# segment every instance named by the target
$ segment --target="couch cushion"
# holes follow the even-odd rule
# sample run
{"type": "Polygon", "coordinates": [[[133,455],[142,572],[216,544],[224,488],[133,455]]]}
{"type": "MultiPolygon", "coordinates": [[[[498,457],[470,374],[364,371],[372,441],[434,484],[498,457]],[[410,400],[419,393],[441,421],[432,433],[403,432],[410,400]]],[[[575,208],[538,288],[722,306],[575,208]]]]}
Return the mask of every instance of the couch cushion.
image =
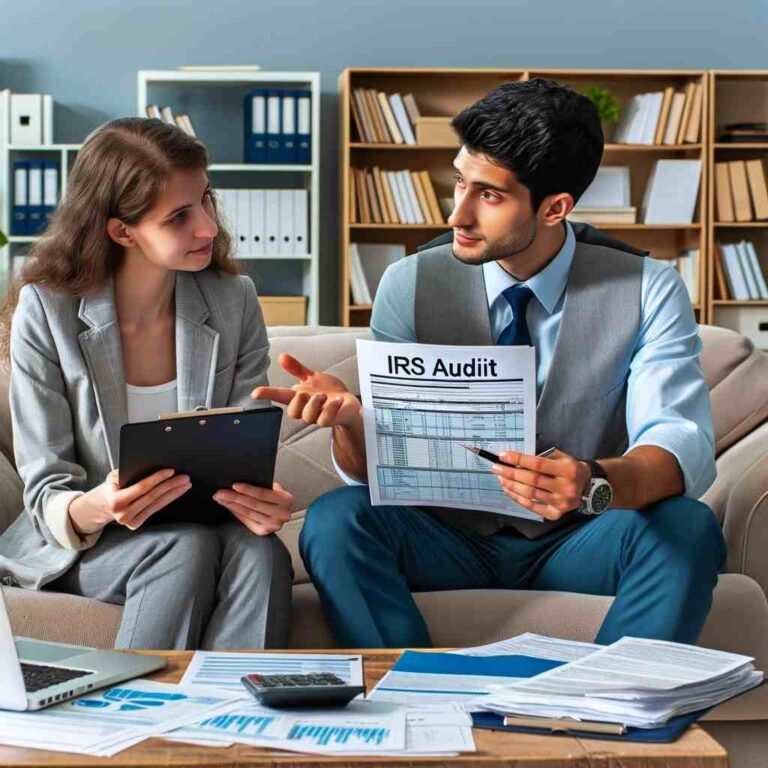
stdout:
{"type": "Polygon", "coordinates": [[[768,355],[756,349],[750,340],[731,330],[710,326],[700,326],[700,332],[703,343],[701,362],[705,377],[710,388],[717,455],[721,453],[768,418],[768,355]]]}

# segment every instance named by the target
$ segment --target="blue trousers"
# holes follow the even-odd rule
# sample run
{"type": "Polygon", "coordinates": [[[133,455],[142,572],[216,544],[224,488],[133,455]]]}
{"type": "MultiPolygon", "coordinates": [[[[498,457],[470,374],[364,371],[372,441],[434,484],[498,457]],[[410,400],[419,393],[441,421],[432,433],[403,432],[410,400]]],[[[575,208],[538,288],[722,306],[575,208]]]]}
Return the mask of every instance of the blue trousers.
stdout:
{"type": "Polygon", "coordinates": [[[709,507],[697,501],[678,495],[638,511],[613,509],[584,522],[583,518],[531,540],[509,527],[485,538],[463,528],[448,526],[425,508],[371,505],[368,486],[338,488],[320,497],[309,507],[300,538],[300,553],[319,594],[334,636],[342,647],[428,647],[432,645],[427,626],[410,593],[415,592],[487,588],[549,590],[616,596],[597,636],[597,643],[610,644],[624,635],[696,643],[712,603],[712,594],[727,551],[719,524],[709,507]]]}

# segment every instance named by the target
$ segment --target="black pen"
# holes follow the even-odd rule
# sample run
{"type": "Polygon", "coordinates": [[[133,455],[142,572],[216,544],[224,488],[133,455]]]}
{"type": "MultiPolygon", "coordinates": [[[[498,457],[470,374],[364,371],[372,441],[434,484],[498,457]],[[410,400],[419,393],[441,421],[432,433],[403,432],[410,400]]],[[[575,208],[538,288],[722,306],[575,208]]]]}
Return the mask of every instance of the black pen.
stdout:
{"type": "MultiPolygon", "coordinates": [[[[478,456],[491,462],[507,466],[515,466],[502,461],[499,456],[491,452],[481,448],[458,443],[462,447],[478,456]]],[[[553,446],[538,454],[539,457],[546,457],[555,452],[557,448],[553,446]]]]}

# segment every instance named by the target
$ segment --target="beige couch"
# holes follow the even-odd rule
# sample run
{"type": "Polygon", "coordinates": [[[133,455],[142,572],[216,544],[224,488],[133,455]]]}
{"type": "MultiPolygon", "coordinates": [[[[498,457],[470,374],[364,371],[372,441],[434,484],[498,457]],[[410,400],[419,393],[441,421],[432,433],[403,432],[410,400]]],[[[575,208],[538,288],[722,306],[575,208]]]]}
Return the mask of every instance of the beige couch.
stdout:
{"type": "MultiPolygon", "coordinates": [[[[729,549],[727,572],[721,576],[715,594],[714,605],[701,640],[703,645],[755,656],[759,668],[768,670],[768,373],[768,355],[755,350],[749,341],[728,330],[703,326],[704,351],[702,360],[712,397],[720,477],[704,497],[722,523],[729,549]]],[[[458,646],[485,643],[526,631],[592,641],[612,598],[576,594],[523,591],[482,590],[470,592],[440,592],[416,596],[437,646],[458,646]]],[[[335,646],[296,548],[305,508],[315,497],[341,484],[329,461],[329,432],[285,420],[276,478],[297,496],[296,513],[281,535],[293,555],[295,579],[291,646],[299,648],[325,648],[335,646]]],[[[15,634],[110,647],[120,620],[121,608],[74,596],[29,592],[5,586],[15,634]]],[[[312,367],[330,370],[356,388],[355,339],[366,332],[332,328],[272,328],[272,384],[292,384],[276,362],[280,352],[290,351],[312,367]]],[[[724,705],[709,715],[706,725],[731,752],[733,765],[761,765],[768,750],[768,686],[724,705]]],[[[0,531],[21,509],[21,484],[12,466],[11,435],[6,386],[1,387],[0,420],[0,459],[0,531]]]]}

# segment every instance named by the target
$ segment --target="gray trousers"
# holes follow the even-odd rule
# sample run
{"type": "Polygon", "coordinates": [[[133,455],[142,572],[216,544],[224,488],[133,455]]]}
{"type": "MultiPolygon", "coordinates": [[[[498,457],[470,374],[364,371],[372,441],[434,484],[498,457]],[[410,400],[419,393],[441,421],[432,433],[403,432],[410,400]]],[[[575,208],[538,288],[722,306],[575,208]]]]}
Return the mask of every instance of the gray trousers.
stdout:
{"type": "Polygon", "coordinates": [[[288,640],[292,579],[290,557],[282,542],[274,535],[258,537],[237,521],[223,525],[207,527],[194,524],[157,525],[132,531],[110,524],[94,546],[86,551],[70,570],[46,588],[51,590],[81,595],[105,602],[124,605],[123,618],[115,643],[115,648],[154,649],[250,649],[287,646],[288,640]]]}

